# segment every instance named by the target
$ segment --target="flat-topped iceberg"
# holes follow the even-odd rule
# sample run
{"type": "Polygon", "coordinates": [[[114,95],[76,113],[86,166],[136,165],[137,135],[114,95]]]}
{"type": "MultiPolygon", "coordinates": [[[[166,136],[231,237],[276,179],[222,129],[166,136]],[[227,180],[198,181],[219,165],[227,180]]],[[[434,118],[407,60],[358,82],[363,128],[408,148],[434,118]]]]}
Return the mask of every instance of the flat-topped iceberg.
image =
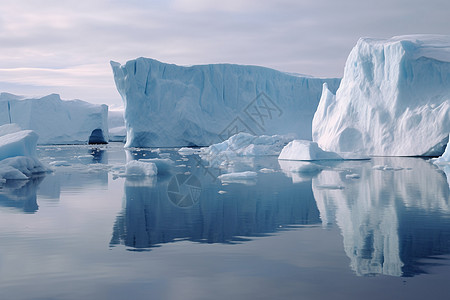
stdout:
{"type": "Polygon", "coordinates": [[[0,96],[0,125],[12,123],[17,123],[22,129],[32,130],[39,135],[38,144],[85,144],[89,142],[94,143],[104,143],[108,141],[108,107],[105,105],[98,105],[79,100],[63,101],[58,94],[53,94],[40,98],[26,99],[10,94],[2,93],[0,96]]]}
{"type": "Polygon", "coordinates": [[[185,67],[169,64],[146,58],[139,58],[122,65],[111,61],[116,86],[124,102],[127,131],[126,147],[159,147],[208,146],[225,140],[237,133],[243,131],[254,135],[295,134],[297,138],[311,140],[311,123],[319,101],[323,83],[326,82],[331,90],[335,91],[339,84],[340,79],[324,79],[295,76],[264,67],[225,64],[203,65],[185,67]]]}
{"type": "Polygon", "coordinates": [[[450,37],[434,35],[413,35],[396,37],[385,40],[364,38],[360,39],[349,55],[341,84],[335,97],[325,84],[319,105],[313,121],[313,139],[325,150],[337,152],[359,152],[371,155],[392,156],[436,156],[443,153],[450,130],[450,37]]]}

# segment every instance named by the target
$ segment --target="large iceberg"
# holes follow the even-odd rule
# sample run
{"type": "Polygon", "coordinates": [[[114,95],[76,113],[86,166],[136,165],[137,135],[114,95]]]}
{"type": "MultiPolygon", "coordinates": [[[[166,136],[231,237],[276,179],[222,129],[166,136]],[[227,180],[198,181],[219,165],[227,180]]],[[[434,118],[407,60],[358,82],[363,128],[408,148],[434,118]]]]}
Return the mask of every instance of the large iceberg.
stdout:
{"type": "Polygon", "coordinates": [[[105,105],[98,105],[79,100],[63,101],[58,94],[53,94],[40,98],[27,99],[6,93],[0,94],[0,125],[14,123],[20,125],[23,129],[32,130],[37,133],[39,137],[38,144],[84,144],[88,142],[95,143],[104,143],[108,141],[108,107],[105,105]]]}
{"type": "Polygon", "coordinates": [[[254,135],[295,134],[297,138],[311,140],[311,123],[319,101],[323,83],[327,83],[331,90],[335,91],[339,84],[340,79],[323,79],[297,76],[262,67],[225,64],[203,65],[185,67],[169,64],[146,58],[139,58],[122,65],[111,61],[116,86],[124,102],[127,131],[127,147],[208,146],[225,140],[239,132],[246,132],[254,135]]]}
{"type": "Polygon", "coordinates": [[[450,36],[426,35],[397,36],[388,40],[361,38],[349,55],[341,84],[335,97],[325,84],[319,105],[312,124],[313,130],[313,139],[325,150],[337,152],[359,152],[371,155],[394,156],[433,156],[443,154],[450,130],[450,36]]]}

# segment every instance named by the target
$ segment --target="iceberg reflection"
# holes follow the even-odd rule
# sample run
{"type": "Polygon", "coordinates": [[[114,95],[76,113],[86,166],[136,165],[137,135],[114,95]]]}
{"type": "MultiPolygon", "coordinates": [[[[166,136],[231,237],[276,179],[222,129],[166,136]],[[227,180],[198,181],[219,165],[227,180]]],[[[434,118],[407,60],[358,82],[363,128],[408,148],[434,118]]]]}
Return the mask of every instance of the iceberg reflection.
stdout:
{"type": "MultiPolygon", "coordinates": [[[[124,206],[114,225],[111,246],[121,244],[138,250],[157,246],[164,243],[186,240],[203,243],[232,243],[245,241],[252,237],[265,235],[276,232],[292,225],[320,224],[319,212],[313,197],[310,181],[293,186],[288,178],[274,174],[258,174],[257,184],[251,186],[239,184],[220,185],[218,181],[213,179],[198,167],[192,174],[200,180],[191,185],[197,194],[201,186],[201,191],[193,205],[189,206],[185,205],[177,206],[175,201],[168,197],[168,188],[172,189],[173,179],[157,177],[157,183],[136,182],[127,178],[125,184],[124,206]]],[[[179,188],[179,193],[183,193],[183,189],[179,188]]]]}
{"type": "Polygon", "coordinates": [[[357,274],[362,276],[381,274],[396,276],[412,276],[426,271],[419,260],[450,253],[450,223],[449,190],[446,177],[431,164],[421,159],[413,158],[375,158],[369,162],[343,162],[333,169],[324,170],[312,180],[312,185],[323,226],[327,226],[335,221],[342,233],[345,251],[350,260],[351,267],[357,274]],[[341,186],[343,189],[324,189],[323,186],[341,186]]]}
{"type": "Polygon", "coordinates": [[[0,206],[18,209],[23,211],[25,213],[34,213],[38,211],[37,196],[37,190],[44,177],[45,176],[39,176],[37,177],[33,177],[28,180],[15,180],[9,181],[4,185],[0,187],[0,206]]]}

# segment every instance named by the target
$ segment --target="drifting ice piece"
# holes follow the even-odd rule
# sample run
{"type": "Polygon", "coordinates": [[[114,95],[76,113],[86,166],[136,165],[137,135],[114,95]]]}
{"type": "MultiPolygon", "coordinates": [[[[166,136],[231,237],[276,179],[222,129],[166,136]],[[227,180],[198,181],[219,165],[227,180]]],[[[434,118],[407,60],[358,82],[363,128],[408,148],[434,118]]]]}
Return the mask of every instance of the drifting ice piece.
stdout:
{"type": "Polygon", "coordinates": [[[313,138],[323,149],[336,152],[358,152],[373,155],[396,156],[431,156],[443,154],[450,129],[450,36],[422,35],[396,37],[386,40],[364,38],[360,39],[349,55],[341,84],[335,96],[324,86],[322,96],[313,121],[313,138]]]}
{"type": "Polygon", "coordinates": [[[127,138],[126,147],[161,147],[206,146],[223,141],[235,134],[242,131],[256,135],[293,134],[298,138],[311,140],[311,121],[318,104],[323,83],[327,82],[331,90],[336,90],[340,79],[323,79],[296,76],[263,67],[225,64],[205,65],[185,67],[162,63],[152,59],[139,58],[122,65],[111,61],[116,86],[123,99],[125,107],[125,118],[127,129],[127,138]]]}
{"type": "Polygon", "coordinates": [[[324,151],[318,147],[317,143],[309,141],[301,140],[293,140],[283,148],[278,158],[280,160],[299,160],[303,161],[326,160],[340,160],[343,158],[336,153],[324,151]]]}
{"type": "Polygon", "coordinates": [[[20,97],[2,93],[0,96],[0,124],[18,123],[22,128],[35,131],[39,136],[38,144],[83,144],[87,143],[94,132],[92,141],[96,143],[103,143],[108,141],[108,106],[92,104],[79,100],[63,101],[58,94],[53,94],[37,99],[21,99],[20,97]]]}

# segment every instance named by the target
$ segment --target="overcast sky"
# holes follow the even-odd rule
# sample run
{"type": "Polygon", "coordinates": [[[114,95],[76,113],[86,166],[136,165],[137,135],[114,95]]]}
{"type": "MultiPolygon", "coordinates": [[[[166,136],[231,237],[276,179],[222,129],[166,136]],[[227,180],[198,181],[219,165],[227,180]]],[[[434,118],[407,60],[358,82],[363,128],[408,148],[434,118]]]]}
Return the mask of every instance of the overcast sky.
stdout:
{"type": "Polygon", "coordinates": [[[324,77],[341,77],[347,55],[360,37],[386,38],[397,35],[423,33],[450,34],[450,0],[340,0],[282,0],[278,1],[260,0],[223,0],[219,1],[197,0],[148,1],[140,0],[2,0],[0,4],[0,91],[29,96],[40,96],[52,93],[60,93],[63,99],[79,99],[116,106],[121,105],[121,99],[115,88],[109,61],[113,60],[122,63],[141,56],[154,58],[161,61],[183,65],[219,63],[223,62],[266,66],[283,71],[307,74],[324,77]]]}

